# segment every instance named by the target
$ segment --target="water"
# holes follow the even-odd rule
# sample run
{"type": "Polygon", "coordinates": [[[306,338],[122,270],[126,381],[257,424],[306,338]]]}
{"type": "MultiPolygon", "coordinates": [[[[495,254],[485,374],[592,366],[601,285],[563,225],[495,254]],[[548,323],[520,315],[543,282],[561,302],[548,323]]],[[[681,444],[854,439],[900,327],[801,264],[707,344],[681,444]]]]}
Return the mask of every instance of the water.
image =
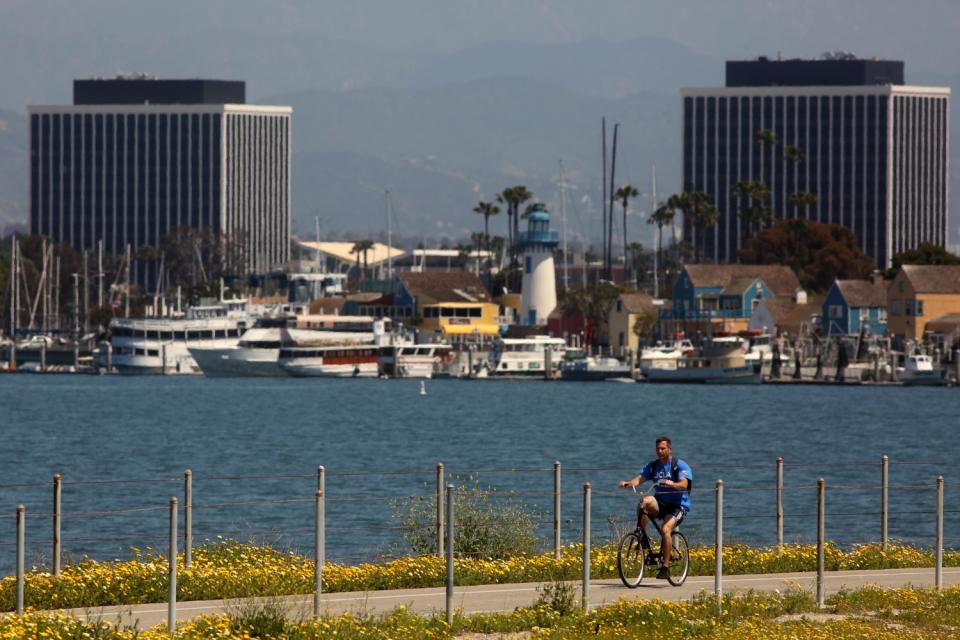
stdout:
{"type": "Polygon", "coordinates": [[[880,456],[890,455],[891,536],[927,546],[933,544],[935,475],[946,476],[947,546],[958,535],[960,496],[951,480],[960,470],[960,393],[953,389],[804,386],[723,387],[637,384],[435,380],[427,383],[428,395],[419,396],[419,381],[51,376],[0,376],[0,427],[5,440],[0,495],[0,569],[9,572],[14,560],[14,511],[19,502],[27,506],[28,562],[46,563],[51,550],[51,478],[63,474],[63,550],[70,559],[86,554],[100,558],[129,557],[129,547],[166,549],[169,497],[182,495],[184,469],[194,472],[194,543],[220,536],[261,541],[310,552],[317,464],[327,467],[328,559],[354,562],[399,548],[400,538],[390,505],[433,493],[436,461],[445,462],[448,475],[469,476],[542,511],[544,546],[551,539],[553,460],[562,460],[564,539],[574,541],[581,531],[583,482],[593,483],[593,532],[602,540],[616,534],[608,520],[629,521],[635,497],[615,488],[617,480],[633,476],[653,455],[655,437],[664,433],[674,440],[674,452],[688,461],[695,473],[694,507],[684,526],[689,536],[704,543],[713,539],[714,480],[725,480],[725,537],[763,544],[775,542],[774,459],[785,457],[785,539],[815,540],[817,477],[827,482],[827,537],[846,545],[880,538],[880,456]]]}

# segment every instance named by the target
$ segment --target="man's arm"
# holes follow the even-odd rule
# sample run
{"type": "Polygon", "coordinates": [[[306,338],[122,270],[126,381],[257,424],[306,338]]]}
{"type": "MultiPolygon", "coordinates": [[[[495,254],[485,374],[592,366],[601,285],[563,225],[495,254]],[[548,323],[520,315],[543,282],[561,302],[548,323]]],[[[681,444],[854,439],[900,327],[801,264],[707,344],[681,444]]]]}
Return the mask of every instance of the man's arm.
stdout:
{"type": "Polygon", "coordinates": [[[689,466],[682,460],[678,462],[678,480],[675,482],[669,479],[661,480],[659,484],[673,491],[680,492],[689,490],[690,484],[690,480],[692,477],[692,472],[689,466]]]}
{"type": "Polygon", "coordinates": [[[643,483],[646,480],[641,473],[629,480],[620,481],[617,486],[620,488],[627,488],[636,487],[643,483]]]}

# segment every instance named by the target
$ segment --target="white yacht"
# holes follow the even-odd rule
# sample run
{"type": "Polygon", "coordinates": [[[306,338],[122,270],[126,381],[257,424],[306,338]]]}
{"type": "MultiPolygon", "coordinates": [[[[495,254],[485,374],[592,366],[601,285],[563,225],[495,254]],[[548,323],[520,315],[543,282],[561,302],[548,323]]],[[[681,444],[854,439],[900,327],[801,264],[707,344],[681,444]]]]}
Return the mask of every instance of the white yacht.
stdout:
{"type": "Polygon", "coordinates": [[[373,318],[364,316],[283,316],[261,318],[241,336],[237,344],[218,346],[190,344],[189,352],[204,374],[209,377],[281,377],[289,374],[278,365],[281,348],[350,341],[368,343],[373,341],[373,318]]]}
{"type": "Polygon", "coordinates": [[[222,347],[235,345],[250,321],[246,299],[233,299],[210,305],[189,307],[184,315],[177,317],[117,318],[111,320],[109,344],[102,343],[98,355],[98,367],[103,368],[110,366],[121,374],[164,374],[199,375],[201,370],[189,352],[188,346],[222,347]]]}
{"type": "Polygon", "coordinates": [[[747,361],[743,352],[743,342],[739,337],[726,336],[708,339],[704,342],[701,356],[685,356],[674,359],[654,359],[641,363],[641,372],[647,381],[656,382],[711,383],[732,384],[758,384],[762,382],[761,367],[761,360],[747,361]]]}
{"type": "Polygon", "coordinates": [[[931,356],[923,354],[912,354],[904,356],[904,366],[896,368],[897,379],[907,386],[941,386],[947,383],[944,370],[935,368],[931,356]]]}
{"type": "Polygon", "coordinates": [[[308,343],[299,343],[294,346],[282,347],[279,352],[278,361],[279,368],[288,375],[299,377],[379,377],[381,373],[380,362],[381,351],[387,340],[386,329],[388,325],[386,320],[376,320],[372,322],[373,333],[351,332],[315,332],[319,336],[308,343]]]}
{"type": "Polygon", "coordinates": [[[674,340],[658,341],[651,347],[647,347],[641,350],[640,361],[663,360],[673,360],[693,354],[694,350],[692,342],[688,339],[683,339],[679,338],[674,340]]]}
{"type": "Polygon", "coordinates": [[[443,343],[426,343],[418,344],[411,342],[396,342],[392,345],[382,347],[380,360],[382,373],[389,376],[407,378],[431,378],[435,375],[448,374],[453,361],[453,354],[451,345],[443,343]]]}
{"type": "Polygon", "coordinates": [[[551,375],[556,375],[564,358],[567,347],[564,339],[541,335],[524,338],[500,338],[495,342],[488,361],[489,376],[507,377],[520,376],[545,376],[546,349],[551,349],[551,375]]]}

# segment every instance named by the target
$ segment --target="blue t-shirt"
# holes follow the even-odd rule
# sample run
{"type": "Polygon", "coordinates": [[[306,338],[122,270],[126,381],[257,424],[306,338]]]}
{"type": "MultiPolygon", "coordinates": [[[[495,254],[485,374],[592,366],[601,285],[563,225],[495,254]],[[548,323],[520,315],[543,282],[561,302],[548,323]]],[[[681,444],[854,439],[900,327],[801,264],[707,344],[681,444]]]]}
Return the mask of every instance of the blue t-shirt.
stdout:
{"type": "MultiPolygon", "coordinates": [[[[656,497],[664,503],[679,506],[688,511],[691,507],[689,490],[681,491],[668,487],[658,485],[655,490],[656,497]]],[[[649,462],[640,473],[641,477],[648,481],[658,482],[660,480],[673,480],[672,473],[672,458],[665,465],[656,460],[649,462]]],[[[691,484],[693,479],[692,471],[688,464],[681,459],[677,459],[678,475],[677,481],[686,477],[691,484]]]]}

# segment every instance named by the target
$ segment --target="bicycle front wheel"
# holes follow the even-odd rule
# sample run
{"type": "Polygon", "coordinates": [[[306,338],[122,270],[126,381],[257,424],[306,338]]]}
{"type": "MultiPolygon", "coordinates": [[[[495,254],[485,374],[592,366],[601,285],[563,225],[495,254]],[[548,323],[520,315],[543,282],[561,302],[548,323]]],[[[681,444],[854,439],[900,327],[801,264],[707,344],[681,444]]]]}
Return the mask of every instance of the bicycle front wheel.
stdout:
{"type": "Polygon", "coordinates": [[[676,586],[681,586],[684,582],[688,574],[689,568],[689,551],[687,541],[684,535],[677,530],[672,533],[672,551],[670,557],[670,567],[669,565],[670,576],[668,580],[671,585],[676,586]]]}
{"type": "Polygon", "coordinates": [[[635,588],[642,582],[644,575],[644,567],[645,553],[642,547],[639,534],[635,531],[624,534],[619,543],[617,559],[617,567],[620,578],[624,585],[629,588],[635,588]]]}

